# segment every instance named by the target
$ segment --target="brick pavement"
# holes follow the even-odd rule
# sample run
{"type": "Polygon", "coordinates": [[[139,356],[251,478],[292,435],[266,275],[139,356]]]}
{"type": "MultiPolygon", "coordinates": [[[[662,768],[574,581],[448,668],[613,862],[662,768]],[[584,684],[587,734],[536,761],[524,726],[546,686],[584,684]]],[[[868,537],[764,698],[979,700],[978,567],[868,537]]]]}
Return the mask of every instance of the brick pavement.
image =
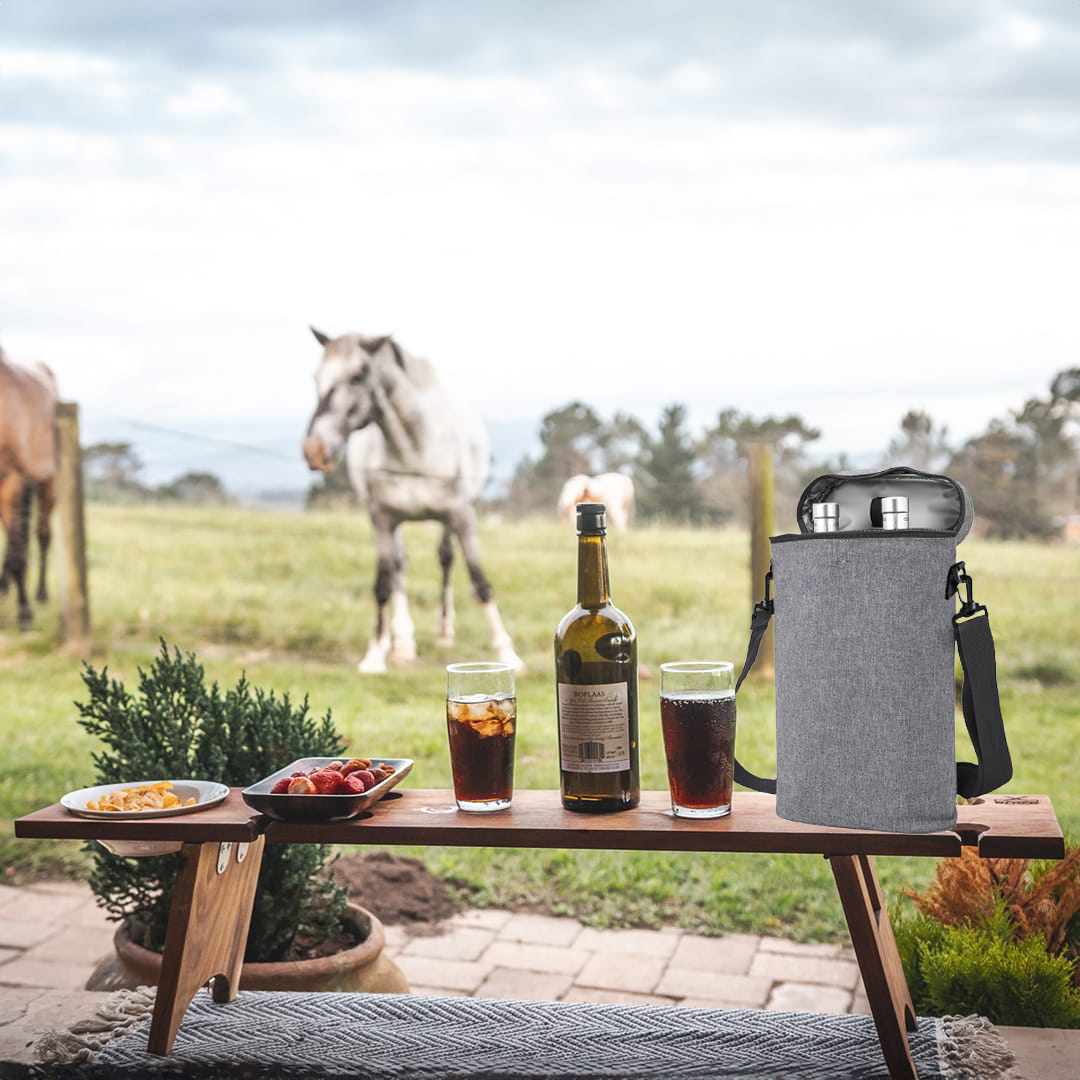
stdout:
{"type": "MultiPolygon", "coordinates": [[[[387,953],[397,961],[415,993],[618,1003],[643,1003],[843,1012],[868,1011],[851,948],[839,945],[808,945],[740,933],[714,939],[677,930],[597,930],[572,919],[494,910],[470,910],[450,918],[435,935],[411,935],[401,926],[387,926],[387,953]]],[[[0,987],[75,991],[83,986],[98,960],[111,953],[114,928],[96,905],[85,882],[43,882],[17,889],[0,885],[0,987]]]]}
{"type": "MultiPolygon", "coordinates": [[[[676,930],[593,930],[574,920],[490,910],[471,910],[451,918],[435,936],[411,936],[401,927],[387,926],[387,950],[406,973],[414,993],[590,1002],[752,1007],[796,1011],[869,1012],[850,947],[838,945],[804,945],[778,938],[738,934],[713,939],[676,930]]],[[[92,1014],[100,995],[80,991],[98,959],[111,953],[113,928],[96,905],[86,883],[48,882],[17,889],[0,884],[0,1061],[34,1061],[33,1044],[43,1032],[92,1014]]],[[[1072,1080],[1080,1047],[1080,1032],[1041,1029],[1001,1028],[1017,1055],[1020,1074],[1045,1080],[1072,1080]]]]}

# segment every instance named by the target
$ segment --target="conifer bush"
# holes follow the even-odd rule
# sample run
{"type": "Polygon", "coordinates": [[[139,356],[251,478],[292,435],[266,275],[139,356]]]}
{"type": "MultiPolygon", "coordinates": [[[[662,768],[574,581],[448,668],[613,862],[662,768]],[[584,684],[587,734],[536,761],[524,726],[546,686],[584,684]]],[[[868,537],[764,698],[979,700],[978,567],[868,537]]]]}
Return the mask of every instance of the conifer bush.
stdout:
{"type": "MultiPolygon", "coordinates": [[[[93,757],[98,783],[121,783],[144,779],[191,778],[245,786],[303,756],[338,756],[346,744],[333,725],[329,710],[320,720],[310,713],[307,697],[297,706],[289,697],[251,686],[243,675],[235,686],[223,692],[216,682],[207,687],[204,670],[193,654],[171,650],[162,640],[159,654],[146,671],[139,669],[135,692],[86,663],[82,675],[88,700],[76,703],[82,726],[104,744],[93,757]]],[[[331,851],[325,845],[266,845],[260,870],[245,958],[249,963],[287,959],[296,941],[321,942],[343,931],[346,892],[322,875],[331,851]]],[[[133,941],[157,952],[163,948],[171,895],[180,864],[180,854],[129,860],[109,854],[94,844],[90,886],[113,919],[127,921],[133,941]]]]}
{"type": "Polygon", "coordinates": [[[1065,1028],[1080,1028],[1080,992],[1073,983],[1075,961],[1067,955],[1047,952],[1046,940],[1039,934],[1017,939],[1016,925],[1004,903],[999,901],[979,924],[945,925],[924,914],[893,913],[894,931],[916,1012],[936,1015],[977,1013],[997,1024],[1065,1028]]]}
{"type": "Polygon", "coordinates": [[[1062,860],[1044,860],[984,858],[973,848],[965,847],[959,857],[939,860],[933,883],[924,891],[904,890],[904,894],[913,900],[919,911],[946,925],[980,924],[991,917],[999,904],[1006,908],[1017,940],[1039,936],[1050,953],[1066,952],[1080,959],[1080,845],[1068,847],[1062,860]]]}

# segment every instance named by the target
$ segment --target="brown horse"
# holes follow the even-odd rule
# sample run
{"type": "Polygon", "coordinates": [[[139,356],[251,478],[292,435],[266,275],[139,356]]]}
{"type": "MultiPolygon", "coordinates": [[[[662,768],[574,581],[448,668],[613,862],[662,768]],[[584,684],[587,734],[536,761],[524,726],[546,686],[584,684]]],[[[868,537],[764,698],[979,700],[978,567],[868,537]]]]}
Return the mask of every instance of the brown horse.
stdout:
{"type": "Polygon", "coordinates": [[[46,556],[51,536],[50,518],[55,499],[56,452],[55,445],[55,411],[58,394],[53,374],[41,364],[31,369],[11,364],[0,349],[0,516],[7,534],[7,545],[0,574],[0,595],[14,582],[18,597],[18,620],[21,628],[29,627],[32,617],[26,590],[26,582],[31,512],[34,495],[38,496],[37,534],[40,552],[40,571],[36,597],[40,603],[47,599],[45,578],[46,556]]]}

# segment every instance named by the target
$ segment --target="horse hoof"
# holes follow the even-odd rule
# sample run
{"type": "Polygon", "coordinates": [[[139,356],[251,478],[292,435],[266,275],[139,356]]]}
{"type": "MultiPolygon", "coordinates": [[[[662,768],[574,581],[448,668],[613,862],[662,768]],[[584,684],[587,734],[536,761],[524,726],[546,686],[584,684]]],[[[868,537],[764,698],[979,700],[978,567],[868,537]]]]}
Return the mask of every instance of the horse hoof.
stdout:
{"type": "Polygon", "coordinates": [[[39,604],[44,604],[48,602],[48,592],[43,588],[38,590],[36,595],[36,599],[39,604]]]}
{"type": "Polygon", "coordinates": [[[415,642],[403,645],[395,645],[391,652],[391,657],[394,662],[399,663],[406,664],[414,662],[417,657],[415,642]]]}
{"type": "Polygon", "coordinates": [[[524,661],[516,654],[512,647],[508,647],[497,650],[497,655],[500,662],[507,664],[513,668],[516,674],[521,675],[527,673],[528,668],[524,661]]]}
{"type": "Polygon", "coordinates": [[[33,616],[30,608],[19,609],[17,625],[20,631],[26,631],[31,629],[33,621],[33,616]]]}
{"type": "Polygon", "coordinates": [[[441,635],[436,637],[435,642],[436,648],[445,649],[453,647],[455,643],[455,638],[451,635],[441,635]]]}
{"type": "Polygon", "coordinates": [[[381,655],[377,656],[373,656],[369,654],[358,665],[358,671],[362,674],[381,674],[386,673],[387,669],[385,658],[381,655]]]}

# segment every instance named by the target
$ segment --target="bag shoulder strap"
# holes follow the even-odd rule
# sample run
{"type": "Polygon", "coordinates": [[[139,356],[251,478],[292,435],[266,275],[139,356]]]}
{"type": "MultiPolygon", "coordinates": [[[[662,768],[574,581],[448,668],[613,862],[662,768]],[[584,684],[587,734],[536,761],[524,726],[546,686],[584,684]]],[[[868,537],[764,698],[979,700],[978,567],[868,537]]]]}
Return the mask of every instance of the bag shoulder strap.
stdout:
{"type": "MultiPolygon", "coordinates": [[[[976,754],[977,763],[956,762],[957,794],[968,799],[993,791],[1008,782],[1012,776],[1012,764],[1006,738],[997,685],[995,649],[986,607],[974,603],[971,594],[971,581],[960,562],[955,584],[950,575],[949,596],[953,595],[961,584],[967,584],[967,596],[953,622],[955,639],[964,677],[962,702],[965,724],[976,754]]],[[[771,570],[766,579],[766,599],[755,605],[746,660],[736,686],[736,694],[756,660],[761,641],[774,610],[770,594],[771,570]]],[[[736,758],[734,762],[734,781],[760,792],[776,794],[776,780],[759,777],[745,769],[736,758]]]]}
{"type": "Polygon", "coordinates": [[[996,677],[996,653],[985,607],[981,616],[954,622],[954,631],[964,676],[962,704],[966,728],[976,753],[977,763],[957,762],[957,793],[967,800],[994,790],[1011,780],[1013,770],[1002,717],[996,677]]]}
{"type": "MultiPolygon", "coordinates": [[[[751,624],[751,632],[746,659],[736,686],[736,697],[740,687],[756,661],[761,641],[772,617],[774,607],[770,592],[772,574],[770,570],[766,576],[766,587],[765,600],[755,604],[751,624]]],[[[745,769],[736,756],[733,767],[734,781],[746,787],[765,793],[775,794],[777,782],[775,778],[770,779],[759,777],[745,769]]]]}

